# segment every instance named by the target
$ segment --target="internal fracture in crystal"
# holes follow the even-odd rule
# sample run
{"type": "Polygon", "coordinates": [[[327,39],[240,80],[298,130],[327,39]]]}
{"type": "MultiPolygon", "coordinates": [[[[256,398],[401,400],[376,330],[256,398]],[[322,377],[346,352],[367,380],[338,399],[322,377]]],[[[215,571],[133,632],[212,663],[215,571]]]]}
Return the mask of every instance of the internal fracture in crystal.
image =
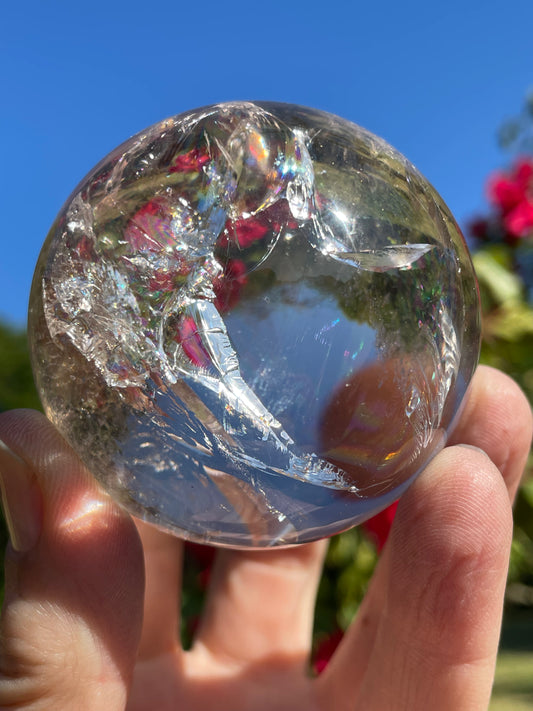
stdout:
{"type": "Polygon", "coordinates": [[[232,546],[261,547],[303,542],[343,530],[393,502],[445,443],[477,361],[479,342],[478,298],[474,274],[463,238],[442,199],[412,165],[383,141],[351,123],[322,112],[286,104],[237,102],[203,108],[164,121],[137,135],[109,155],[85,179],[62,209],[43,247],[35,275],[30,305],[30,335],[35,375],[46,412],[100,482],[131,513],[190,539],[232,546]]]}

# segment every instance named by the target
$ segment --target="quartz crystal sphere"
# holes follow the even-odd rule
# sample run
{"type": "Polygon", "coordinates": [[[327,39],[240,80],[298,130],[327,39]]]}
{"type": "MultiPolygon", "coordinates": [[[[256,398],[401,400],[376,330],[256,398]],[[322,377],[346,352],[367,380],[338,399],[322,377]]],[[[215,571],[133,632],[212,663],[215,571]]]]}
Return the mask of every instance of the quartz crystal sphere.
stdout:
{"type": "Polygon", "coordinates": [[[458,227],[438,194],[408,161],[378,137],[336,116],[291,104],[234,102],[198,109],[164,121],[136,135],[106,157],[80,184],[56,218],[39,258],[32,289],[29,324],[34,372],[46,413],[109,494],[132,514],[191,540],[235,547],[268,547],[309,541],[349,528],[393,502],[445,444],[477,362],[479,343],[478,293],[470,257],[458,227]]]}

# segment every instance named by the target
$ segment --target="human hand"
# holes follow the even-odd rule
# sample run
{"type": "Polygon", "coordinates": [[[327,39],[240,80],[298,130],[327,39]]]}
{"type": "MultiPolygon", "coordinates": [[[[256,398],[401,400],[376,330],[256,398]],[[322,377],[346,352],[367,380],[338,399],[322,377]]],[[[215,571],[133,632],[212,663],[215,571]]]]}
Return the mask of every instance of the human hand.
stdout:
{"type": "Polygon", "coordinates": [[[494,673],[512,528],[511,507],[529,449],[533,424],[529,405],[515,384],[502,374],[482,366],[475,375],[468,401],[450,443],[402,497],[391,532],[362,607],[326,670],[316,679],[308,674],[314,602],[326,545],[324,541],[290,549],[254,552],[222,550],[217,555],[205,612],[191,651],[182,651],[178,634],[182,541],[143,524],[136,524],[103,493],[45,417],[29,410],[0,414],[0,471],[11,542],[6,555],[6,595],[0,630],[0,707],[28,711],[170,711],[323,710],[401,711],[486,709],[494,673]]]}

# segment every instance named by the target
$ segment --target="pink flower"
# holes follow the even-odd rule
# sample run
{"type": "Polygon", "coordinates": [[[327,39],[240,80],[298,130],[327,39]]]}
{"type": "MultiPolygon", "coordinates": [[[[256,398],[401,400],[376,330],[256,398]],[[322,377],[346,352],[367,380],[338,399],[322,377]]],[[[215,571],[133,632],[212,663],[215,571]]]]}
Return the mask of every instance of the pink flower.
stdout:
{"type": "Polygon", "coordinates": [[[388,538],[399,502],[395,502],[375,516],[362,523],[362,527],[371,539],[375,542],[378,552],[381,552],[388,538]]]}
{"type": "Polygon", "coordinates": [[[205,349],[195,321],[190,315],[180,320],[175,339],[182,347],[184,352],[191,362],[198,367],[208,368],[212,363],[210,355],[205,349]]]}

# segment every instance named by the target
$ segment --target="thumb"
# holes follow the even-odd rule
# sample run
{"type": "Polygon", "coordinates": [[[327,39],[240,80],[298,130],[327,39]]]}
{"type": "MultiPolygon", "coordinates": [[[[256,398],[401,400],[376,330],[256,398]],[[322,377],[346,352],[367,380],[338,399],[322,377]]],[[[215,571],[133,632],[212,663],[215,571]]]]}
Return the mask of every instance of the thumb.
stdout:
{"type": "Polygon", "coordinates": [[[141,629],[144,579],[142,549],[133,521],[104,494],[51,424],[41,414],[30,411],[14,411],[0,414],[0,478],[5,515],[11,541],[6,554],[6,585],[4,606],[0,622],[0,707],[37,711],[67,709],[118,711],[124,709],[141,629]]]}

